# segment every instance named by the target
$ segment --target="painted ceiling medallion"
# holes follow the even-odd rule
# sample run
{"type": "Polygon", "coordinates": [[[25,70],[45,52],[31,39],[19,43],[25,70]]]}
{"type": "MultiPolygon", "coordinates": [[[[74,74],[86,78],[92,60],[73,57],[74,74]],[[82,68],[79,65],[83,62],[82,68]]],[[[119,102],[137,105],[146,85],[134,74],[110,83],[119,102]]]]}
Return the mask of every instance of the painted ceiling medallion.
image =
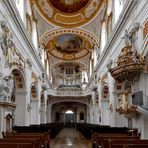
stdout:
{"type": "Polygon", "coordinates": [[[49,0],[49,1],[52,5],[54,7],[60,11],[64,13],[73,13],[78,11],[85,7],[89,1],[90,0],[49,0]]]}
{"type": "Polygon", "coordinates": [[[63,34],[65,35],[60,35],[54,38],[54,45],[57,51],[58,50],[60,52],[64,53],[71,54],[79,52],[83,47],[84,49],[84,43],[82,38],[77,35],[73,34],[63,34]]]}
{"type": "Polygon", "coordinates": [[[80,26],[80,25],[84,24],[90,20],[95,16],[103,2],[102,0],[36,0],[36,3],[39,8],[40,11],[47,21],[59,26],[72,27],[80,26]]]}
{"type": "Polygon", "coordinates": [[[55,57],[61,59],[72,60],[81,58],[85,56],[89,53],[89,49],[91,46],[88,40],[83,37],[82,37],[78,35],[69,33],[70,34],[66,33],[68,34],[63,34],[53,37],[48,43],[46,48],[47,48],[49,53],[55,57]]]}

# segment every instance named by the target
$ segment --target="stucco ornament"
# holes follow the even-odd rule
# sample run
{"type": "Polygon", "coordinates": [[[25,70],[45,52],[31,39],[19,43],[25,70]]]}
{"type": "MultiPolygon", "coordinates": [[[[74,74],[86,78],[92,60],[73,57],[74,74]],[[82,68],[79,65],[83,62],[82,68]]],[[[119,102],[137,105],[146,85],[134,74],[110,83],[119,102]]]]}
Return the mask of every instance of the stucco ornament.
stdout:
{"type": "Polygon", "coordinates": [[[5,76],[2,78],[0,78],[0,101],[7,101],[5,102],[10,101],[11,101],[11,98],[14,87],[14,80],[12,75],[8,75],[10,76],[5,76]]]}
{"type": "Polygon", "coordinates": [[[93,19],[98,13],[101,8],[103,1],[101,0],[35,0],[36,3],[35,3],[39,9],[39,10],[42,15],[47,21],[48,22],[61,27],[76,27],[86,23],[93,19]]]}
{"type": "Polygon", "coordinates": [[[0,44],[2,51],[3,49],[3,53],[6,57],[7,62],[6,60],[6,66],[7,66],[12,62],[12,58],[15,52],[15,46],[13,40],[12,34],[11,34],[6,22],[7,21],[1,21],[1,25],[2,33],[0,35],[0,44]]]}

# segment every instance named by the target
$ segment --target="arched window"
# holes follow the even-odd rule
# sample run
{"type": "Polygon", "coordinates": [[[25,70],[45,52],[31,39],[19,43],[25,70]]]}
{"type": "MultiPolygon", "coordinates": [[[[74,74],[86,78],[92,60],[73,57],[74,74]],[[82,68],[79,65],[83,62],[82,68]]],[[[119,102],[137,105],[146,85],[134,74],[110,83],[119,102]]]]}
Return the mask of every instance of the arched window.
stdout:
{"type": "Polygon", "coordinates": [[[101,34],[101,52],[102,52],[105,46],[107,39],[107,34],[106,27],[106,23],[104,22],[102,23],[101,34]]]}
{"type": "Polygon", "coordinates": [[[36,86],[34,84],[31,88],[31,99],[36,99],[37,97],[37,93],[36,86]]]}
{"type": "Polygon", "coordinates": [[[17,0],[15,1],[16,5],[16,6],[23,21],[24,21],[24,13],[25,15],[24,10],[24,0],[17,0]]]}
{"type": "Polygon", "coordinates": [[[114,3],[115,8],[114,6],[115,10],[115,21],[116,23],[118,19],[123,8],[123,4],[122,0],[115,0],[114,3]]]}
{"type": "Polygon", "coordinates": [[[89,71],[90,77],[92,73],[92,59],[90,59],[90,64],[89,71]]]}
{"type": "Polygon", "coordinates": [[[73,111],[69,110],[68,111],[67,109],[66,114],[73,114],[73,111]]]}
{"type": "Polygon", "coordinates": [[[38,39],[37,30],[37,26],[36,21],[38,21],[34,18],[32,22],[32,41],[36,49],[38,49],[38,39]]]}
{"type": "Polygon", "coordinates": [[[97,48],[98,47],[94,46],[93,50],[93,54],[94,64],[94,68],[96,66],[97,62],[97,48]]]}
{"type": "Polygon", "coordinates": [[[112,10],[112,0],[108,0],[107,15],[109,16],[112,10]]]}
{"type": "Polygon", "coordinates": [[[27,10],[26,15],[26,27],[29,37],[31,37],[32,27],[32,10],[30,5],[30,1],[28,0],[27,0],[26,5],[27,10]]]}
{"type": "Polygon", "coordinates": [[[44,94],[42,92],[41,97],[41,104],[44,104],[45,102],[44,94]]]}
{"type": "Polygon", "coordinates": [[[80,112],[80,121],[84,120],[84,112],[80,112]]]}
{"type": "Polygon", "coordinates": [[[60,118],[60,114],[61,113],[57,112],[56,111],[55,122],[59,122],[60,118]]]}
{"type": "Polygon", "coordinates": [[[6,131],[9,131],[12,125],[12,115],[9,114],[5,117],[6,121],[6,131]]]}
{"type": "Polygon", "coordinates": [[[109,98],[109,89],[107,84],[104,84],[102,92],[102,99],[104,100],[108,100],[109,98]]]}

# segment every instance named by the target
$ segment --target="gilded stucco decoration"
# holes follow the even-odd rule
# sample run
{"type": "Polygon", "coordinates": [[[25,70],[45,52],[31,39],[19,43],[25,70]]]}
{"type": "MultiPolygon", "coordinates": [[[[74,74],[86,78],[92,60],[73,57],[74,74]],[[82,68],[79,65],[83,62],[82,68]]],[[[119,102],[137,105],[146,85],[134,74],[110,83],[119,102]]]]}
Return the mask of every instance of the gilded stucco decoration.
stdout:
{"type": "Polygon", "coordinates": [[[11,68],[13,66],[19,67],[23,67],[24,69],[25,65],[25,60],[18,51],[14,42],[13,35],[10,30],[6,21],[4,20],[3,19],[0,23],[1,23],[1,26],[2,32],[0,32],[0,46],[3,52],[3,54],[5,57],[6,58],[5,67],[9,67],[11,68]]]}
{"type": "Polygon", "coordinates": [[[71,13],[76,12],[80,10],[84,7],[86,6],[89,1],[90,0],[48,0],[52,5],[52,6],[61,12],[66,13],[71,13]]]}
{"type": "Polygon", "coordinates": [[[7,101],[5,102],[10,101],[11,101],[11,98],[12,92],[14,88],[14,83],[13,76],[11,75],[7,76],[2,77],[4,78],[0,78],[0,101],[7,101]]]}
{"type": "Polygon", "coordinates": [[[46,50],[47,48],[48,53],[53,56],[59,59],[64,60],[75,60],[80,59],[88,55],[92,49],[94,45],[99,46],[97,43],[98,43],[97,38],[93,35],[88,32],[76,29],[57,29],[59,30],[55,30],[47,32],[44,34],[42,36],[40,40],[41,45],[43,45],[46,50]]]}
{"type": "Polygon", "coordinates": [[[97,13],[100,9],[101,6],[103,2],[102,0],[63,0],[35,0],[36,3],[41,13],[47,21],[56,25],[64,27],[75,27],[84,24],[92,19],[97,13]]]}
{"type": "Polygon", "coordinates": [[[137,32],[139,28],[139,23],[135,23],[132,29],[129,32],[126,28],[124,38],[125,45],[121,50],[121,52],[118,59],[117,64],[114,68],[109,69],[109,71],[114,79],[117,81],[118,80],[120,81],[131,80],[135,77],[142,71],[144,70],[145,61],[145,57],[136,50],[134,46],[134,42],[136,35],[137,32]]]}

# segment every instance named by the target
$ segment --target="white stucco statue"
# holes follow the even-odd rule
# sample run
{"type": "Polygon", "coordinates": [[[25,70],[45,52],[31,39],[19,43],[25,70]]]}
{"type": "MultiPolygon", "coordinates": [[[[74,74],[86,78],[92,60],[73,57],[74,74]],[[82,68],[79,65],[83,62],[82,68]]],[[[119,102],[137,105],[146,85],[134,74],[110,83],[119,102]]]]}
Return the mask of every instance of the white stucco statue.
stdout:
{"type": "Polygon", "coordinates": [[[14,83],[13,76],[11,75],[7,76],[6,76],[1,79],[0,80],[0,101],[11,101],[11,97],[14,86],[14,83]]]}

